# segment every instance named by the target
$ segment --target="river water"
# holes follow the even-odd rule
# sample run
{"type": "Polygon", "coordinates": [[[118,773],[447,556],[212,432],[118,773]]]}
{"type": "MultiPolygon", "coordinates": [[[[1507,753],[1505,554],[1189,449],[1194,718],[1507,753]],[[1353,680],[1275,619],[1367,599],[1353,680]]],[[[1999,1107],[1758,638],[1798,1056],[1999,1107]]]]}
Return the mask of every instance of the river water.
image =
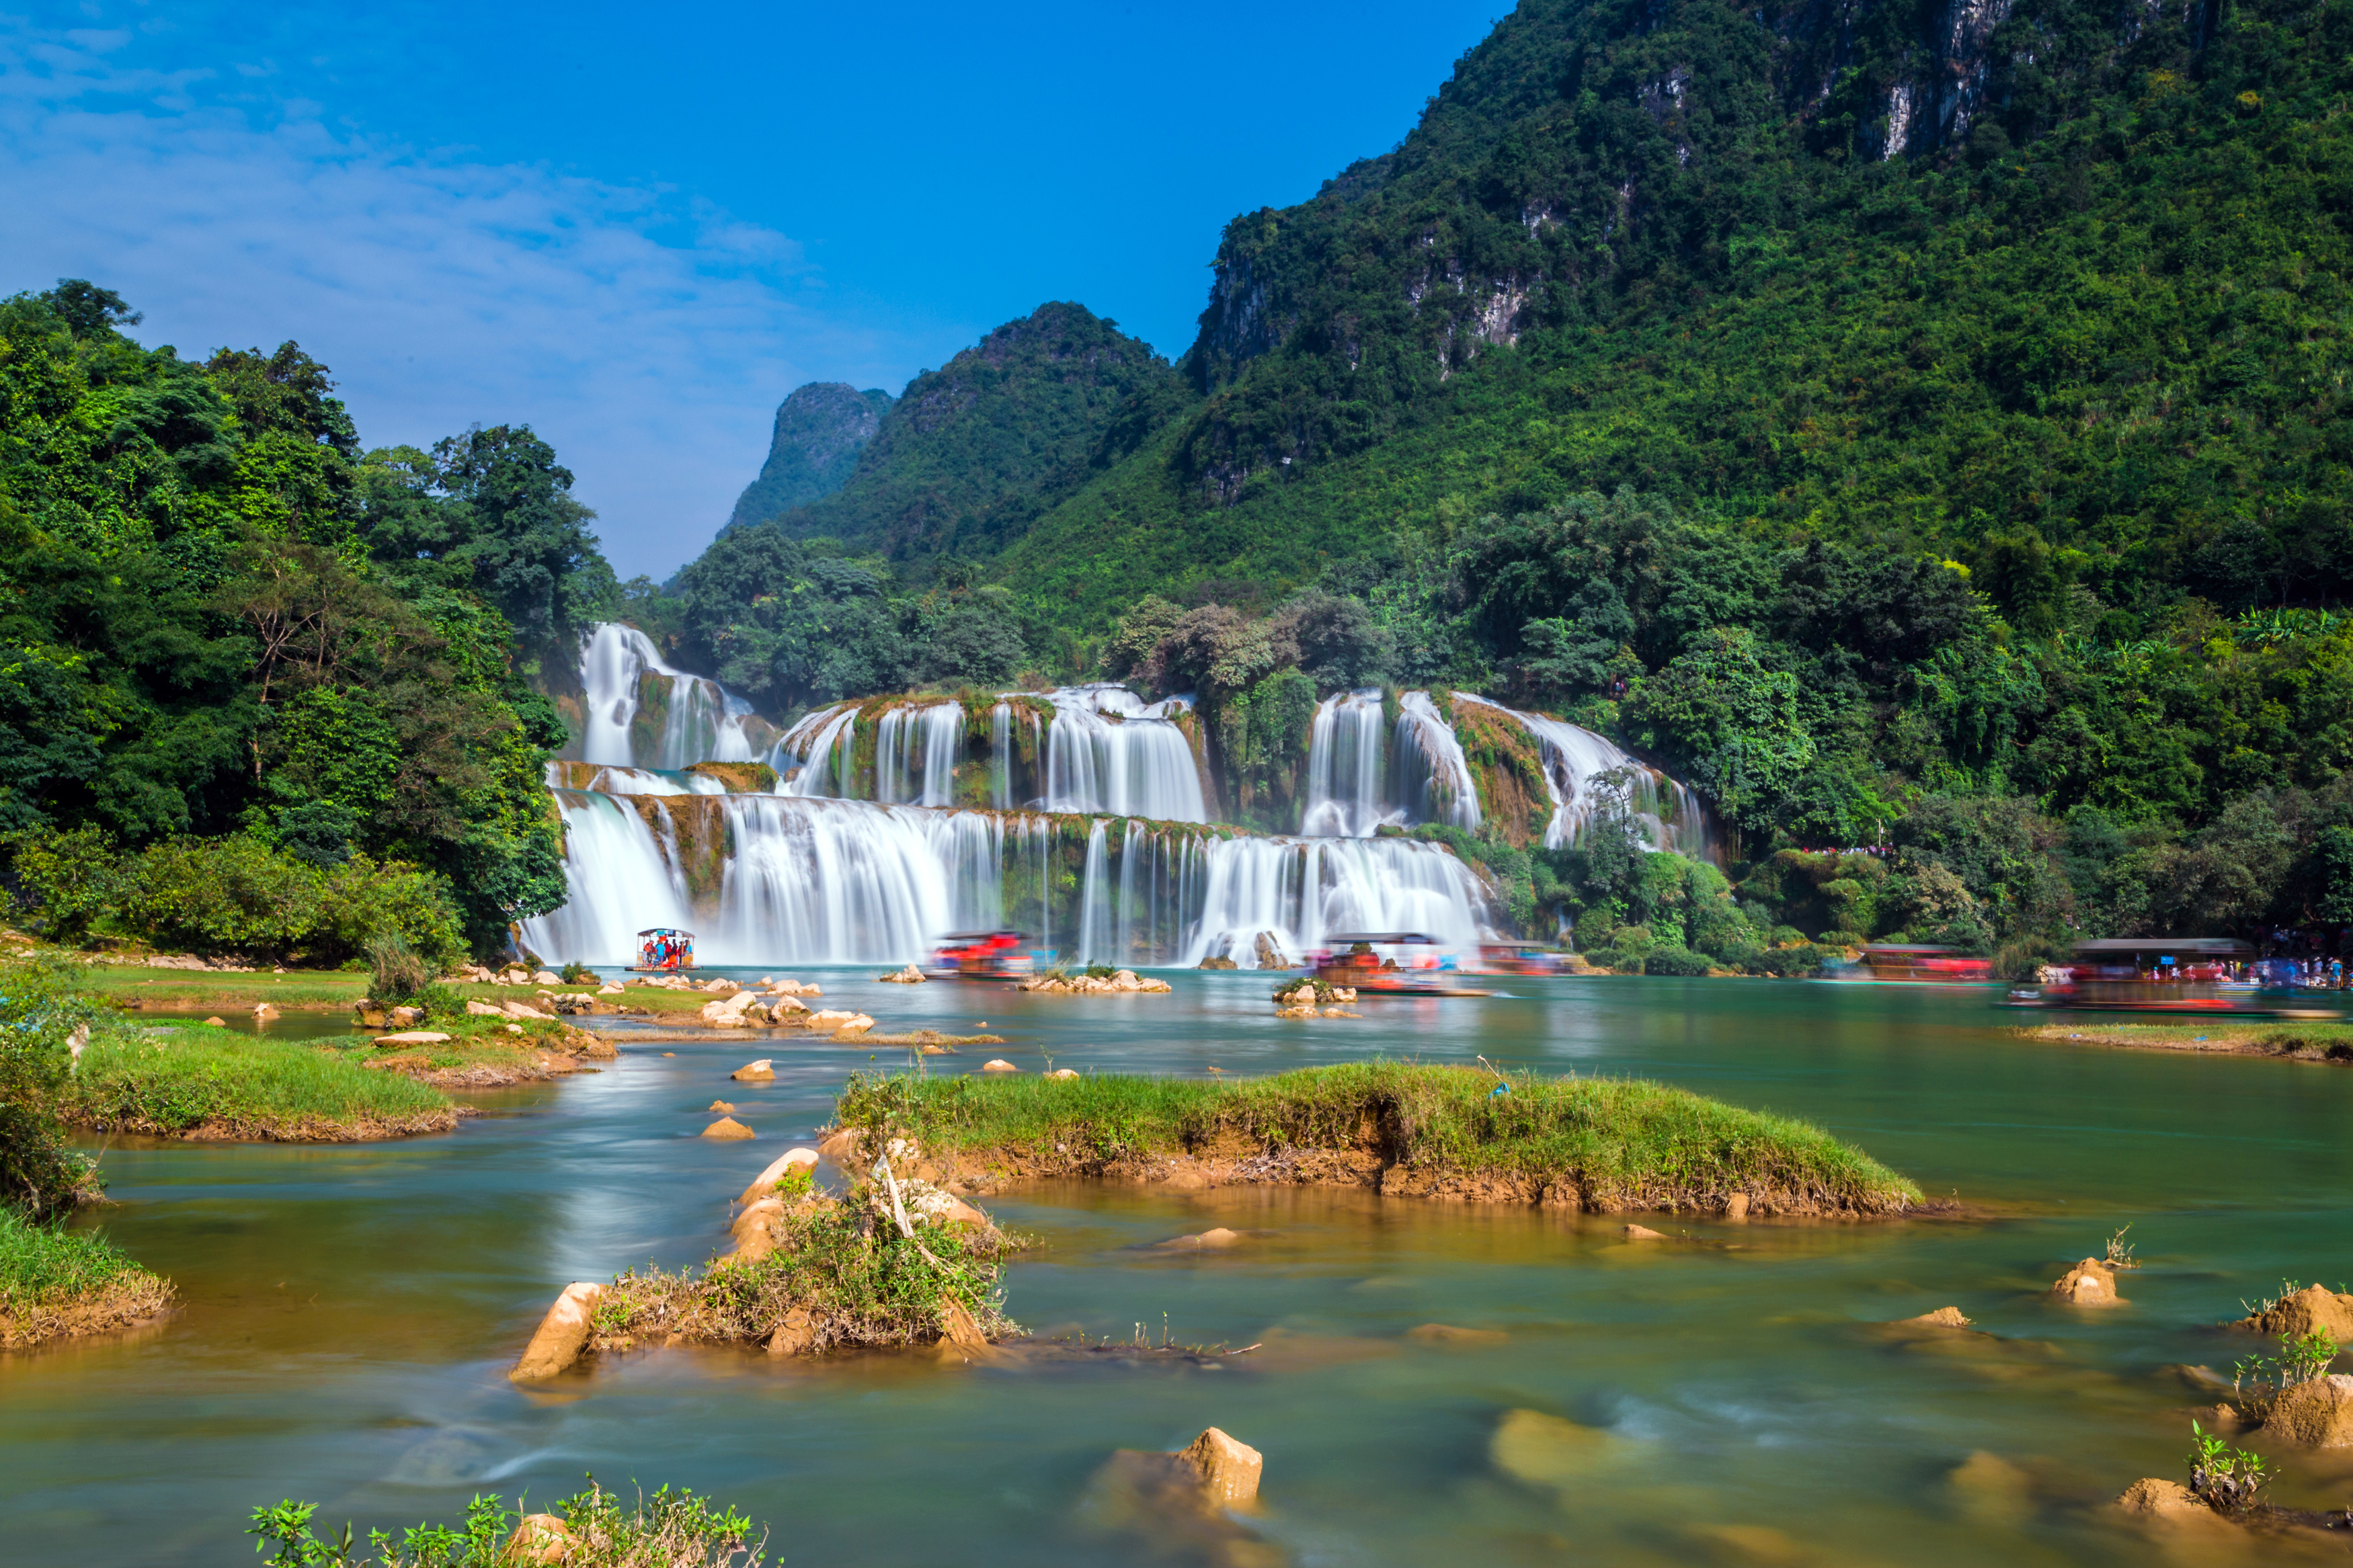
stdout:
{"type": "MultiPolygon", "coordinates": [[[[845,1075],[874,1053],[822,1043],[670,1042],[634,1033],[601,1074],[479,1097],[484,1113],[447,1136],[360,1147],[113,1147],[105,1155],[115,1239],[179,1284],[185,1310],[139,1335],[0,1359],[0,1496],[10,1562],[252,1563],[241,1517],[286,1496],[365,1528],[454,1516],[477,1490],[549,1500],[583,1484],[690,1484],[766,1521],[785,1563],[1047,1564],[1228,1559],[1305,1563],[2140,1563],[2152,1549],[2097,1506],[2145,1474],[2182,1479],[2194,1393],[2172,1367],[2227,1364],[2255,1346],[2211,1328],[2281,1279],[2353,1276],[2353,1070],[2019,1041],[1980,993],[1755,981],[1530,981],[1493,1000],[1368,1001],[1364,1020],[1277,1021],[1255,974],[1176,973],[1173,996],[1029,997],[983,985],[880,986],[866,972],[798,972],[891,1027],[990,1026],[1021,1068],[1253,1073],[1382,1055],[1652,1078],[1816,1122],[1994,1218],[1870,1226],[1652,1222],[1686,1240],[1629,1245],[1613,1221],[1315,1193],[1055,1187],[994,1201],[999,1219],[1040,1239],[1008,1272],[1008,1311],[1035,1332],[1263,1346],[1219,1365],[1096,1354],[978,1370],[892,1355],[782,1365],[734,1351],[649,1351],[530,1392],[503,1373],[559,1287],[641,1262],[695,1263],[723,1244],[727,1199],[790,1141],[807,1141],[845,1075]],[[1124,1526],[1099,1475],[1113,1449],[1177,1447],[1216,1424],[1267,1456],[1256,1547],[1124,1526]],[[2045,1302],[2050,1281],[2125,1224],[2147,1266],[2123,1279],[2126,1308],[2081,1314],[2045,1302]],[[1872,1325],[1957,1304],[1990,1337],[1917,1342],[1872,1325]],[[1250,1233],[1232,1252],[1170,1255],[1149,1245],[1217,1224],[1250,1233]],[[756,1142],[699,1140],[713,1097],[733,1100],[756,1142]],[[755,1054],[776,1059],[773,1085],[733,1084],[725,1074],[755,1054]],[[1503,1335],[1434,1342],[1408,1331],[1434,1322],[1503,1335]]],[[[2353,1499],[2353,1460],[2290,1456],[2275,1500],[2316,1508],[2353,1499]]]]}

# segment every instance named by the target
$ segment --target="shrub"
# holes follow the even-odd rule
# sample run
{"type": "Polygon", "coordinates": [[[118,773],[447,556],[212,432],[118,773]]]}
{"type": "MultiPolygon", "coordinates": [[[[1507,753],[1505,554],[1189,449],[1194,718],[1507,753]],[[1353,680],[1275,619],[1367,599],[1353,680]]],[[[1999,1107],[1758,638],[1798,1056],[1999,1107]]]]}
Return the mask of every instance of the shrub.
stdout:
{"type": "Polygon", "coordinates": [[[1584,954],[1588,963],[1597,968],[1615,970],[1624,962],[1624,956],[1616,949],[1609,946],[1588,950],[1584,954]]]}
{"type": "Polygon", "coordinates": [[[1818,971],[1826,958],[1836,953],[1810,944],[1778,948],[1760,955],[1754,967],[1758,973],[1781,977],[1795,977],[1813,974],[1818,971]]]}
{"type": "Polygon", "coordinates": [[[575,961],[567,963],[560,972],[560,978],[566,985],[598,984],[602,983],[597,973],[585,964],[575,961]]]}
{"type": "Polygon", "coordinates": [[[90,1027],[109,1016],[101,1005],[73,988],[80,976],[70,962],[51,961],[12,966],[0,973],[0,1204],[41,1225],[60,1221],[78,1203],[97,1195],[98,1183],[91,1163],[67,1148],[58,1105],[76,1068],[71,1041],[88,1039],[90,1027]]]}
{"type": "Polygon", "coordinates": [[[381,932],[371,941],[368,951],[371,975],[370,996],[380,1004],[406,1004],[434,981],[435,973],[403,938],[395,932],[381,932]]]}
{"type": "MultiPolygon", "coordinates": [[[[553,1507],[574,1543],[560,1552],[562,1562],[581,1568],[752,1568],[763,1562],[766,1538],[753,1539],[754,1524],[731,1508],[722,1511],[690,1491],[665,1487],[628,1510],[615,1494],[604,1493],[591,1476],[588,1489],[553,1507]]],[[[470,1500],[462,1523],[455,1527],[427,1522],[404,1531],[398,1543],[384,1531],[371,1531],[364,1548],[355,1548],[351,1527],[322,1542],[311,1528],[318,1505],[290,1500],[254,1509],[247,1533],[258,1537],[257,1552],[277,1550],[264,1561],[271,1568],[486,1568],[501,1563],[556,1560],[528,1550],[510,1557],[505,1543],[522,1519],[522,1509],[505,1510],[499,1496],[477,1496],[470,1500]]]]}
{"type": "Polygon", "coordinates": [[[5,845],[10,858],[19,905],[26,910],[29,923],[52,942],[78,945],[88,935],[91,924],[109,910],[119,894],[121,873],[112,839],[94,826],[69,831],[35,830],[11,835],[5,845]]]}
{"type": "Polygon", "coordinates": [[[1706,976],[1712,967],[1709,960],[1704,955],[1680,946],[1667,946],[1653,949],[1643,958],[1642,970],[1645,974],[1686,977],[1706,976]]]}

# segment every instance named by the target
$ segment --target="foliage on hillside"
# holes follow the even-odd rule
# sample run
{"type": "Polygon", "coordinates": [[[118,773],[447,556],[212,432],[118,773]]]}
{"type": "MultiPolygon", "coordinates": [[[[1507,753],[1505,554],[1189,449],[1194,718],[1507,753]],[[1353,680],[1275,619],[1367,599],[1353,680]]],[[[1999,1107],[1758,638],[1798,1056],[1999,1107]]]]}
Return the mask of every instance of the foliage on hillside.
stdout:
{"type": "Polygon", "coordinates": [[[1026,318],[1004,324],[941,368],[916,376],[889,410],[838,492],[784,514],[770,524],[788,539],[831,538],[851,550],[917,563],[994,554],[1026,531],[1039,515],[1133,449],[1182,395],[1175,372],[1146,345],[1076,304],[1048,303],[1026,318]]]}
{"type": "Polygon", "coordinates": [[[512,919],[552,908],[564,895],[554,833],[538,782],[546,752],[565,740],[560,720],[522,679],[533,659],[567,651],[581,626],[611,605],[613,581],[553,451],[526,427],[476,428],[424,451],[402,447],[364,454],[325,368],[290,342],[272,353],[223,350],[200,365],[124,335],[138,319],[110,291],[72,281],[0,302],[0,830],[100,866],[189,837],[243,836],[255,864],[280,857],[324,869],[368,859],[432,878],[436,931],[458,919],[473,945],[495,947],[512,919]]]}
{"type": "Polygon", "coordinates": [[[2345,321],[2352,19],[2339,8],[2243,4],[2205,38],[2201,11],[2118,31],[2115,8],[2073,0],[2021,3],[1984,44],[1982,105],[1965,138],[1911,157],[1867,157],[1885,122],[1864,112],[1935,48],[1891,12],[1849,35],[1817,0],[1761,11],[1703,0],[1662,6],[1530,0],[1469,56],[1398,153],[1351,170],[1300,207],[1247,215],[1229,226],[1201,340],[1183,365],[1206,396],[1144,454],[1041,521],[1005,563],[1008,575],[1060,614],[1112,611],[1140,583],[1170,587],[1221,577],[1298,584],[1401,521],[1425,532],[1483,511],[1526,512],[1578,491],[1631,484],[1715,518],[1845,540],[1878,538],[1963,558],[2020,630],[2047,631],[2073,589],[2145,621],[2192,592],[2226,611],[2341,596],[2353,574],[2346,505],[2345,321]]]}

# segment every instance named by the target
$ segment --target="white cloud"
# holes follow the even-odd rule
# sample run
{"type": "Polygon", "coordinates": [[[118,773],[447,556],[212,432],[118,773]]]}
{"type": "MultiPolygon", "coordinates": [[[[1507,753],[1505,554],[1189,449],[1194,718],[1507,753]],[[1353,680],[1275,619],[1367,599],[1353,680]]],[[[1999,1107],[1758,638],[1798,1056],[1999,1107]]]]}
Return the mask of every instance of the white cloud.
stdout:
{"type": "Polygon", "coordinates": [[[832,300],[792,238],[673,193],[377,143],[337,132],[284,103],[265,126],[233,110],[191,108],[187,90],[205,72],[113,71],[97,51],[114,38],[55,36],[0,46],[0,187],[8,191],[4,289],[45,288],[57,277],[85,277],[115,289],[147,314],[137,336],[196,356],[222,345],[270,347],[290,337],[330,365],[368,444],[426,443],[474,423],[530,422],[578,476],[575,492],[600,512],[599,531],[618,571],[666,574],[701,548],[760,465],[776,402],[804,380],[839,379],[895,388],[916,363],[937,363],[973,333],[958,325],[916,332],[861,326],[832,300]]]}

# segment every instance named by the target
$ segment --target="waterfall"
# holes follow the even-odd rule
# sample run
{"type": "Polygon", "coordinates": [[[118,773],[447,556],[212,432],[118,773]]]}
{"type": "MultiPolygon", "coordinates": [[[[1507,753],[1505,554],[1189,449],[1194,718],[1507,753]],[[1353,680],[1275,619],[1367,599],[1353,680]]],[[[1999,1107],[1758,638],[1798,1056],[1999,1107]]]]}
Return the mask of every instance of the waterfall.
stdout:
{"type": "Polygon", "coordinates": [[[1045,808],[1050,812],[1103,813],[1198,824],[1208,820],[1198,765],[1185,731],[1173,721],[1173,715],[1190,709],[1190,698],[1176,697],[1147,706],[1120,685],[1097,684],[1060,689],[1048,694],[1056,712],[1046,736],[1045,808]]]}
{"type": "Polygon", "coordinates": [[[851,784],[856,706],[852,704],[812,711],[787,730],[776,742],[768,761],[782,780],[778,793],[803,797],[848,795],[851,784]]]}
{"type": "Polygon", "coordinates": [[[565,825],[569,900],[561,910],[522,922],[523,943],[548,962],[630,963],[638,929],[661,924],[694,931],[703,963],[902,963],[922,957],[949,930],[1019,928],[1036,946],[1085,963],[1191,964],[1216,954],[1255,968],[1261,933],[1294,960],[1340,931],[1414,929],[1454,943],[1485,936],[1494,919],[1478,879],[1443,847],[1401,839],[1296,839],[1210,833],[1139,820],[952,810],[777,795],[622,795],[567,788],[554,793],[565,825]]]}
{"type": "Polygon", "coordinates": [[[744,723],[754,713],[749,703],[725,691],[717,682],[674,669],[661,659],[652,641],[636,628],[617,622],[596,625],[583,640],[578,671],[585,700],[581,761],[624,767],[680,768],[700,761],[747,762],[756,754],[744,723]],[[638,719],[649,681],[662,686],[663,721],[659,739],[640,732],[638,719]]]}
{"type": "Polygon", "coordinates": [[[1602,773],[1623,769],[1631,787],[1629,804],[1651,847],[1701,857],[1708,853],[1710,837],[1704,808],[1687,787],[1635,759],[1603,736],[1576,725],[1538,714],[1513,710],[1472,693],[1455,692],[1455,700],[1474,703],[1505,714],[1523,726],[1538,743],[1554,810],[1542,840],[1547,848],[1575,845],[1598,802],[1593,779],[1602,773]]]}
{"type": "Polygon", "coordinates": [[[1000,700],[991,710],[989,782],[989,799],[991,806],[999,810],[1010,810],[1012,804],[1012,738],[1010,704],[1000,700]]]}
{"type": "Polygon", "coordinates": [[[1409,820],[1444,823],[1473,832],[1481,826],[1482,816],[1476,786],[1455,731],[1438,711],[1426,690],[1402,693],[1395,739],[1400,785],[1398,796],[1409,820]]]}
{"type": "Polygon", "coordinates": [[[1398,818],[1383,803],[1381,763],[1386,751],[1381,689],[1371,688],[1334,695],[1318,705],[1311,733],[1308,789],[1301,824],[1303,835],[1333,837],[1369,837],[1377,826],[1398,818]]]}

